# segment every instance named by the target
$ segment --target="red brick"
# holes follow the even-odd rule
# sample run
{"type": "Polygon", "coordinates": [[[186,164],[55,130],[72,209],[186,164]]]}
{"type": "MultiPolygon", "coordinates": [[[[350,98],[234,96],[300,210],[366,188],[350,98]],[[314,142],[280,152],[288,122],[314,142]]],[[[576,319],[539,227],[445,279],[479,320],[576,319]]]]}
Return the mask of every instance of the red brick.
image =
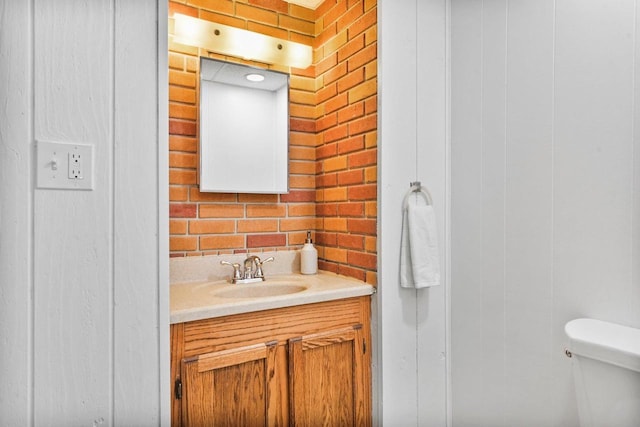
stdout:
{"type": "Polygon", "coordinates": [[[270,25],[277,26],[278,24],[278,15],[276,12],[263,9],[239,3],[236,3],[236,16],[252,21],[259,22],[270,25]]]}
{"type": "Polygon", "coordinates": [[[348,93],[343,93],[339,94],[328,100],[326,102],[324,106],[325,110],[325,113],[333,112],[348,105],[348,93]]]}
{"type": "Polygon", "coordinates": [[[329,203],[325,204],[318,204],[316,207],[316,214],[321,217],[326,216],[336,216],[338,213],[338,204],[334,203],[329,203]]]}
{"type": "Polygon", "coordinates": [[[281,13],[288,13],[288,3],[282,0],[249,0],[249,4],[280,12],[281,13]]]}
{"type": "Polygon", "coordinates": [[[292,117],[290,119],[290,131],[295,132],[303,132],[312,133],[316,131],[316,121],[314,120],[304,119],[292,117]]]}
{"type": "Polygon", "coordinates": [[[257,234],[255,235],[247,235],[247,247],[250,248],[275,247],[286,246],[286,234],[257,234]]]}
{"type": "Polygon", "coordinates": [[[348,219],[348,228],[351,233],[360,233],[370,235],[375,235],[377,230],[377,225],[375,219],[354,219],[348,219]]]}
{"type": "Polygon", "coordinates": [[[317,92],[316,95],[316,102],[317,104],[321,104],[337,95],[337,86],[335,83],[325,87],[317,92]]]}
{"type": "Polygon", "coordinates": [[[192,121],[174,120],[169,120],[169,134],[173,135],[196,136],[196,123],[192,121]]]}
{"type": "Polygon", "coordinates": [[[171,236],[169,241],[170,251],[193,251],[197,249],[197,237],[185,236],[171,236]]]}
{"type": "Polygon", "coordinates": [[[198,142],[197,138],[188,137],[184,137],[176,135],[171,135],[169,138],[169,150],[174,151],[197,152],[198,142]]]}
{"type": "Polygon", "coordinates": [[[361,150],[366,147],[365,146],[364,136],[360,135],[355,137],[354,137],[338,142],[338,153],[343,154],[361,150]]]}
{"type": "Polygon", "coordinates": [[[256,205],[247,205],[246,208],[247,213],[247,217],[251,218],[266,217],[282,217],[285,215],[286,207],[280,204],[258,204],[256,205]]]}
{"type": "Polygon", "coordinates": [[[334,156],[338,153],[337,149],[338,145],[337,143],[331,143],[329,144],[325,144],[317,148],[316,149],[316,159],[322,159],[334,156]]]}
{"type": "Polygon", "coordinates": [[[364,252],[348,251],[348,263],[353,266],[357,266],[368,269],[375,269],[377,265],[377,256],[372,254],[362,253],[364,252]]]}
{"type": "Polygon", "coordinates": [[[304,34],[313,35],[315,31],[315,23],[285,15],[279,15],[279,21],[278,23],[279,27],[287,29],[304,34]]]}
{"type": "Polygon", "coordinates": [[[231,220],[193,220],[189,222],[189,234],[193,235],[200,234],[220,234],[235,233],[235,221],[231,220]]]}
{"type": "MultiPolygon", "coordinates": [[[[363,169],[354,169],[356,170],[351,170],[338,173],[338,185],[341,186],[352,185],[357,184],[361,184],[364,182],[363,169]]],[[[350,194],[349,198],[353,199],[350,194]]]]}
{"type": "Polygon", "coordinates": [[[251,194],[242,193],[238,195],[238,202],[243,203],[278,203],[278,194],[259,194],[261,193],[251,194]]]}
{"type": "MultiPolygon", "coordinates": [[[[169,68],[172,68],[177,70],[184,71],[184,55],[180,55],[179,53],[169,52],[169,68]]],[[[171,89],[175,86],[170,86],[169,89],[169,99],[171,99],[171,89]]]]}
{"type": "Polygon", "coordinates": [[[345,276],[354,278],[361,281],[366,281],[366,271],[348,266],[343,264],[342,264],[338,266],[338,270],[337,274],[343,275],[345,276]]]}
{"type": "Polygon", "coordinates": [[[376,59],[377,57],[377,43],[373,43],[351,56],[348,61],[348,70],[352,71],[376,59]]]}
{"type": "Polygon", "coordinates": [[[199,207],[199,214],[200,218],[242,218],[244,215],[244,206],[236,204],[200,204],[199,207]]]}
{"type": "Polygon", "coordinates": [[[339,93],[342,93],[360,84],[364,81],[364,70],[365,69],[361,68],[350,73],[337,81],[337,88],[339,93]]]}
{"type": "Polygon", "coordinates": [[[347,12],[347,5],[346,1],[340,1],[324,15],[323,19],[324,19],[325,23],[332,23],[337,21],[340,16],[347,12]]]}
{"type": "Polygon", "coordinates": [[[169,100],[172,101],[180,102],[184,103],[195,104],[196,100],[196,91],[193,89],[175,86],[169,86],[169,100]]]}
{"type": "Polygon", "coordinates": [[[174,184],[191,185],[196,184],[197,180],[196,173],[195,169],[173,169],[173,168],[169,170],[169,183],[174,184]]]}
{"type": "Polygon", "coordinates": [[[338,246],[351,249],[360,249],[360,250],[364,248],[364,237],[359,235],[337,234],[337,242],[338,246]]]}
{"type": "Polygon", "coordinates": [[[230,14],[233,13],[233,2],[229,0],[189,0],[189,3],[193,5],[198,7],[216,11],[222,13],[226,13],[230,14]]]}
{"type": "Polygon", "coordinates": [[[365,166],[372,165],[376,164],[377,160],[377,149],[368,150],[351,154],[350,154],[348,158],[349,162],[349,167],[353,168],[365,166]]]}
{"type": "Polygon", "coordinates": [[[365,214],[364,204],[361,202],[351,202],[347,203],[340,203],[338,206],[338,213],[340,216],[353,217],[361,217],[365,214]]]}
{"type": "Polygon", "coordinates": [[[365,39],[364,34],[352,39],[345,45],[338,50],[338,62],[340,63],[354,54],[358,52],[364,48],[365,44],[365,39]]]}
{"type": "MultiPolygon", "coordinates": [[[[361,17],[363,13],[363,2],[358,2],[353,6],[348,11],[338,18],[337,23],[338,28],[343,28],[349,26],[358,21],[361,17]]],[[[351,6],[351,4],[348,5],[351,6]]]]}
{"type": "Polygon", "coordinates": [[[347,62],[343,62],[338,64],[334,67],[324,73],[323,78],[324,84],[328,84],[336,81],[347,74],[347,62]]]}
{"type": "Polygon", "coordinates": [[[349,200],[372,200],[376,199],[377,191],[377,184],[366,184],[365,185],[353,186],[348,188],[348,196],[349,200]]]}
{"type": "Polygon", "coordinates": [[[289,184],[290,188],[294,188],[299,189],[306,188],[308,189],[315,188],[315,177],[308,175],[293,175],[292,173],[289,177],[289,184]]]}
{"type": "Polygon", "coordinates": [[[315,160],[315,148],[311,147],[289,146],[289,156],[290,160],[315,160]]]}
{"type": "Polygon", "coordinates": [[[371,27],[376,24],[377,20],[377,8],[373,8],[367,12],[358,19],[351,24],[348,29],[348,34],[350,38],[356,37],[357,35],[371,27]]]}
{"type": "Polygon", "coordinates": [[[169,213],[170,218],[195,218],[197,210],[197,205],[193,204],[175,203],[170,203],[169,208],[169,213]]]}
{"type": "Polygon", "coordinates": [[[215,249],[225,249],[242,248],[244,245],[244,235],[209,235],[205,236],[200,236],[200,250],[215,249]]]}
{"type": "Polygon", "coordinates": [[[194,73],[177,71],[175,70],[169,70],[169,84],[174,85],[191,88],[196,88],[196,74],[194,73]]]}
{"type": "Polygon", "coordinates": [[[169,167],[176,168],[196,168],[197,164],[197,159],[195,154],[191,153],[181,153],[171,152],[169,155],[169,167]]]}
{"type": "Polygon", "coordinates": [[[312,202],[308,204],[292,204],[288,206],[288,217],[312,216],[316,216],[316,206],[312,202]]]}
{"type": "Polygon", "coordinates": [[[174,201],[187,201],[188,199],[188,188],[187,188],[183,186],[169,186],[169,200],[173,202],[174,201]]]}
{"type": "Polygon", "coordinates": [[[364,115],[364,102],[358,102],[338,111],[338,122],[342,123],[353,120],[360,117],[364,115]]]}
{"type": "Polygon", "coordinates": [[[326,271],[338,274],[338,269],[339,265],[335,263],[328,262],[320,258],[319,257],[318,264],[318,268],[323,271],[326,271]]]}
{"type": "Polygon", "coordinates": [[[305,20],[310,21],[315,21],[315,11],[311,9],[293,4],[289,4],[289,15],[295,17],[305,20]]]}
{"type": "Polygon", "coordinates": [[[323,133],[325,143],[338,140],[344,138],[348,136],[348,124],[343,124],[327,130],[323,133]]]}
{"type": "Polygon", "coordinates": [[[337,114],[333,113],[321,118],[316,121],[316,131],[320,132],[329,128],[336,125],[337,123],[337,114]]]}
{"type": "Polygon", "coordinates": [[[178,13],[194,17],[198,17],[198,9],[191,7],[171,1],[170,0],[168,7],[168,11],[169,17],[173,17],[174,13],[178,13]]]}
{"type": "Polygon", "coordinates": [[[238,220],[237,228],[239,233],[254,233],[273,232],[278,231],[278,219],[253,219],[251,220],[238,220]]]}
{"type": "Polygon", "coordinates": [[[316,176],[316,187],[318,188],[331,187],[336,186],[338,182],[337,179],[337,174],[335,173],[330,173],[332,174],[328,174],[316,176]]]}
{"type": "Polygon", "coordinates": [[[233,193],[222,193],[200,192],[198,188],[194,187],[190,188],[189,197],[190,201],[197,202],[221,202],[232,203],[237,202],[237,195],[233,193]]]}
{"type": "Polygon", "coordinates": [[[280,195],[280,201],[284,203],[293,202],[315,202],[315,191],[311,190],[291,190],[288,194],[284,194],[280,195]]]}
{"type": "Polygon", "coordinates": [[[172,235],[183,235],[187,233],[187,224],[188,224],[187,220],[170,220],[169,223],[169,233],[172,235]]]}
{"type": "Polygon", "coordinates": [[[351,122],[349,122],[349,133],[351,136],[363,133],[369,131],[377,129],[377,114],[373,114],[351,122]]]}
{"type": "Polygon", "coordinates": [[[329,70],[337,65],[337,54],[332,54],[318,63],[317,65],[316,63],[316,71],[317,75],[320,75],[329,70]]]}
{"type": "Polygon", "coordinates": [[[336,246],[337,244],[337,233],[317,232],[316,235],[316,239],[315,243],[319,245],[328,246],[336,246]]]}

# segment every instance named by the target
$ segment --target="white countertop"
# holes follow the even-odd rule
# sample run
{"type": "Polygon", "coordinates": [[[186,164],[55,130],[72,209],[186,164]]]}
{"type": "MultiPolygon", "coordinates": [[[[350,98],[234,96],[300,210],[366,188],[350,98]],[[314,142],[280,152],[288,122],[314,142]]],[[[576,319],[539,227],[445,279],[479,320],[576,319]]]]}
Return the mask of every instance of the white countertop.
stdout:
{"type": "Polygon", "coordinates": [[[175,283],[170,286],[170,324],[179,323],[203,319],[291,306],[314,303],[373,294],[375,290],[372,286],[361,281],[327,272],[320,272],[315,275],[289,274],[284,275],[268,276],[266,281],[252,284],[232,284],[225,280],[182,283],[175,283]],[[303,286],[305,290],[288,294],[247,298],[241,297],[223,297],[219,294],[244,287],[250,292],[249,288],[289,285],[303,286]]]}

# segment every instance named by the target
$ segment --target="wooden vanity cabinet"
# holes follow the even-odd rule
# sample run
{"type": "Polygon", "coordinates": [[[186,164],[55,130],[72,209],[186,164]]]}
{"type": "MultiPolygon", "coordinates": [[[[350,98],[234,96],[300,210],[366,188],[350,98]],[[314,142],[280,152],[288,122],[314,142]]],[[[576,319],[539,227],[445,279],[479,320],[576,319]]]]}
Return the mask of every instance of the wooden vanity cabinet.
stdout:
{"type": "Polygon", "coordinates": [[[172,426],[179,426],[371,426],[371,383],[370,296],[360,297],[221,317],[171,325],[171,369],[174,392],[172,402],[172,426]]]}

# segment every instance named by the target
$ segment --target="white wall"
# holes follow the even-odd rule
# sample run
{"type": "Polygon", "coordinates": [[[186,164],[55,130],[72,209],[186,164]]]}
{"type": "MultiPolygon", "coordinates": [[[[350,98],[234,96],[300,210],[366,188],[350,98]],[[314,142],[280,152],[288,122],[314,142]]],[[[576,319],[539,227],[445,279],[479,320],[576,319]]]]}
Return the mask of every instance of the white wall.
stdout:
{"type": "Polygon", "coordinates": [[[525,0],[452,0],[451,22],[452,118],[451,131],[452,223],[451,230],[452,402],[454,426],[576,426],[578,422],[569,360],[564,355],[564,324],[575,317],[591,317],[640,327],[640,77],[640,3],[633,0],[525,0]]]}
{"type": "Polygon", "coordinates": [[[377,395],[380,405],[379,421],[388,426],[445,426],[447,417],[446,396],[446,293],[447,191],[446,187],[447,143],[447,65],[446,61],[447,23],[447,0],[379,0],[379,123],[378,130],[379,152],[379,279],[375,322],[379,342],[377,395]],[[442,286],[420,290],[399,289],[399,254],[402,217],[402,201],[411,181],[420,180],[432,194],[437,216],[441,258],[442,286]]]}
{"type": "Polygon", "coordinates": [[[58,1],[34,0],[30,2],[7,1],[0,4],[0,242],[0,392],[0,425],[156,425],[168,420],[169,401],[167,240],[166,223],[166,107],[166,1],[58,1]],[[93,144],[95,159],[94,191],[43,190],[35,188],[35,144],[37,140],[93,144]]]}

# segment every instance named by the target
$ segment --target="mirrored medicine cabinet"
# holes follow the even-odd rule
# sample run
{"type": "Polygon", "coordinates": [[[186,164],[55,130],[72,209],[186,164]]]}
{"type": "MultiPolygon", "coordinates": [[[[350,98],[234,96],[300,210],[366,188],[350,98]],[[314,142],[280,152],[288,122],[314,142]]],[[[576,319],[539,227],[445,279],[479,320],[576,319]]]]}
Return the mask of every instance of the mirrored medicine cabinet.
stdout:
{"type": "Polygon", "coordinates": [[[288,192],[289,89],[289,74],[206,58],[200,58],[200,192],[261,193],[279,194],[288,192]]]}

